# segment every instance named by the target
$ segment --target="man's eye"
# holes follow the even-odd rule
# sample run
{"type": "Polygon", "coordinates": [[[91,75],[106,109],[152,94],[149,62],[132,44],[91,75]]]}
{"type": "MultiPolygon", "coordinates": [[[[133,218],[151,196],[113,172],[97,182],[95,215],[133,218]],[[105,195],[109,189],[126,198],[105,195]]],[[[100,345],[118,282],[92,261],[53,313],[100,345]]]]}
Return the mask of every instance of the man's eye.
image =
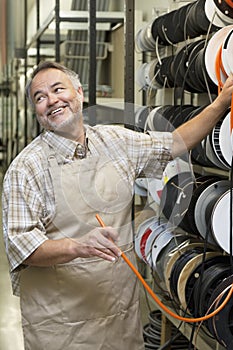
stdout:
{"type": "Polygon", "coordinates": [[[59,92],[58,93],[63,91],[65,89],[62,87],[57,87],[55,90],[55,92],[59,92]]]}
{"type": "Polygon", "coordinates": [[[44,96],[40,96],[36,97],[35,103],[36,102],[37,103],[41,102],[44,98],[44,96]]]}

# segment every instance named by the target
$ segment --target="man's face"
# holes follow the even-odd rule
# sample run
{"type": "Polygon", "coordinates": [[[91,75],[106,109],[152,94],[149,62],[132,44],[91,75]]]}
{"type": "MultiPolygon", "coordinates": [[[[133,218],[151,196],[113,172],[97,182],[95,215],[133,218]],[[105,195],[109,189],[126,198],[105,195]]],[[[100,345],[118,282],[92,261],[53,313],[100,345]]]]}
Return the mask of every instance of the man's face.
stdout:
{"type": "Polygon", "coordinates": [[[49,68],[41,71],[34,77],[31,87],[31,92],[32,100],[35,106],[35,109],[38,121],[42,127],[48,130],[58,131],[68,131],[70,127],[74,127],[74,123],[80,122],[82,99],[82,94],[75,89],[69,77],[61,71],[53,68],[49,68]]]}

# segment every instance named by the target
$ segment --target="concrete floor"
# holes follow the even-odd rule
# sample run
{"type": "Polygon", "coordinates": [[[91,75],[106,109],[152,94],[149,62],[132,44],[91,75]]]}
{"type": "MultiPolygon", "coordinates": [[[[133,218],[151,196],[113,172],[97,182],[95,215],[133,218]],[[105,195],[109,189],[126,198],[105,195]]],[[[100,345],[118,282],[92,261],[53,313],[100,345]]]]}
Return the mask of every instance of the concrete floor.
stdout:
{"type": "Polygon", "coordinates": [[[0,238],[0,350],[24,350],[21,322],[19,307],[19,298],[12,295],[10,280],[8,269],[8,262],[6,257],[2,235],[2,231],[1,229],[0,238]]]}

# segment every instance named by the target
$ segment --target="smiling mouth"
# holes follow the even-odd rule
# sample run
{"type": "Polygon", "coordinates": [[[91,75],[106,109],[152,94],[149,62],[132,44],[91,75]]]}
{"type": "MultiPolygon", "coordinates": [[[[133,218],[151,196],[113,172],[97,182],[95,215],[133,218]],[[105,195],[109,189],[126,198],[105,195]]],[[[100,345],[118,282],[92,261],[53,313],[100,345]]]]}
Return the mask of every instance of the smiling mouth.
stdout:
{"type": "Polygon", "coordinates": [[[49,113],[47,114],[53,116],[60,113],[64,110],[64,107],[60,107],[58,108],[54,110],[53,110],[49,113]]]}

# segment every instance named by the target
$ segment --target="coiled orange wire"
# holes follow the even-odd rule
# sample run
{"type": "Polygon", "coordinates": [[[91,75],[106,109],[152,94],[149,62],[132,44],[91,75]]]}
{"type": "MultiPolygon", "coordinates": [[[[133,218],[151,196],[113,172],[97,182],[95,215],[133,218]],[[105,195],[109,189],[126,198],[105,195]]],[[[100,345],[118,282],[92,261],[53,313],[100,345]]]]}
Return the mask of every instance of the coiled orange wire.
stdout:
{"type": "MultiPolygon", "coordinates": [[[[143,285],[147,291],[156,303],[167,313],[174,318],[178,319],[179,320],[191,323],[195,323],[197,322],[204,321],[214,316],[221,311],[230,299],[231,296],[233,292],[233,283],[226,297],[220,306],[212,312],[211,313],[201,317],[197,318],[191,318],[183,317],[173,312],[162,303],[161,301],[149,286],[135,267],[123,252],[118,248],[121,256],[131,269],[143,285]]],[[[106,227],[103,221],[97,213],[96,217],[98,221],[102,227],[106,227]]]]}

